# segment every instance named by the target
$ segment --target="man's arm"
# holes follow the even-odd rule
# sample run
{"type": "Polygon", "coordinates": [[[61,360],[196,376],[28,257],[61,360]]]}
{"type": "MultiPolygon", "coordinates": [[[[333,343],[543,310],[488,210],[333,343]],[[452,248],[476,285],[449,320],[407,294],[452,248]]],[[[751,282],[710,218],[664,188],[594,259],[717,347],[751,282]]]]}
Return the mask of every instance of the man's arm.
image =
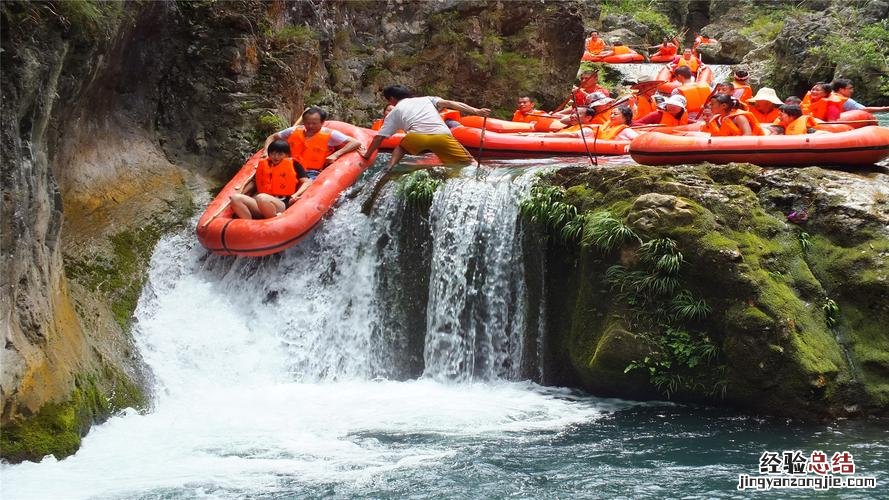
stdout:
{"type": "Polygon", "coordinates": [[[388,137],[379,134],[375,136],[365,152],[360,154],[365,160],[369,160],[375,151],[376,152],[383,140],[384,140],[388,137]]]}
{"type": "Polygon", "coordinates": [[[889,106],[875,107],[870,106],[866,106],[862,108],[859,109],[871,113],[878,113],[889,112],[889,106]]]}
{"type": "Polygon", "coordinates": [[[438,109],[447,108],[455,109],[465,114],[476,115],[487,117],[491,115],[491,110],[488,108],[476,108],[462,102],[442,99],[437,102],[438,109]]]}
{"type": "Polygon", "coordinates": [[[347,141],[325,159],[327,164],[331,163],[336,160],[343,155],[356,150],[360,148],[361,144],[358,140],[348,136],[345,136],[347,141]]]}

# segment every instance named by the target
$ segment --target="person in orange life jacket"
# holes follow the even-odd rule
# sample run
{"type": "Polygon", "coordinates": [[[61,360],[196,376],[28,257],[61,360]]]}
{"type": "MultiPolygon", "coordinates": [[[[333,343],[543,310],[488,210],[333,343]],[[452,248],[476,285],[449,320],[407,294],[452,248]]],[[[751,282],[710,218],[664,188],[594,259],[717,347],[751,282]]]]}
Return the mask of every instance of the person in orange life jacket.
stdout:
{"type": "Polygon", "coordinates": [[[640,134],[629,127],[632,120],[632,110],[627,106],[618,106],[610,111],[610,119],[605,123],[598,126],[587,126],[592,124],[591,117],[595,115],[586,107],[577,108],[584,126],[578,126],[575,119],[573,125],[558,132],[549,132],[545,136],[556,137],[580,137],[581,132],[588,137],[594,136],[603,140],[631,140],[640,134]]]}
{"type": "Polygon", "coordinates": [[[859,110],[871,113],[878,113],[889,112],[889,106],[866,106],[859,103],[852,98],[854,91],[854,87],[850,79],[835,79],[831,84],[834,93],[838,95],[842,104],[842,111],[859,110]]]}
{"type": "Polygon", "coordinates": [[[634,94],[630,101],[634,119],[638,119],[648,114],[657,109],[657,103],[654,98],[654,94],[657,90],[660,81],[652,81],[647,78],[640,78],[638,82],[630,87],[634,94]]]}
{"type": "Polygon", "coordinates": [[[801,106],[802,99],[800,97],[796,96],[789,96],[784,100],[783,104],[788,105],[794,105],[801,106]]]}
{"type": "Polygon", "coordinates": [[[827,121],[834,121],[838,119],[842,109],[842,105],[839,98],[831,98],[832,88],[830,84],[823,82],[817,82],[805,96],[801,103],[802,113],[810,115],[814,118],[827,121]]]}
{"type": "Polygon", "coordinates": [[[571,91],[573,96],[567,103],[564,108],[555,112],[554,114],[561,115],[573,114],[574,103],[576,102],[578,106],[583,106],[587,100],[587,96],[592,93],[598,92],[603,94],[609,98],[610,92],[606,89],[598,84],[598,72],[591,70],[581,72],[579,86],[574,86],[571,91]]]}
{"type": "Polygon", "coordinates": [[[587,95],[585,104],[587,109],[588,121],[584,123],[604,124],[609,120],[606,112],[615,100],[599,92],[595,92],[587,95]]]}
{"type": "Polygon", "coordinates": [[[745,104],[753,94],[752,89],[748,84],[749,78],[749,73],[744,70],[736,70],[733,75],[732,85],[733,85],[735,91],[734,96],[737,100],[743,104],[745,104]]]}
{"type": "Polygon", "coordinates": [[[689,120],[686,106],[687,102],[684,96],[675,93],[658,106],[660,109],[652,112],[638,120],[634,121],[633,125],[641,125],[660,124],[668,126],[683,125],[687,124],[689,120]]]}
{"type": "Polygon", "coordinates": [[[384,109],[381,119],[374,120],[371,129],[377,131],[381,128],[386,116],[391,112],[394,107],[393,105],[387,105],[384,109]]]}
{"type": "Polygon", "coordinates": [[[615,41],[610,49],[611,50],[603,51],[600,55],[600,57],[603,58],[607,57],[633,53],[634,51],[630,48],[628,46],[624,45],[622,41],[615,41]]]}
{"type": "Polygon", "coordinates": [[[605,41],[601,38],[599,36],[598,32],[594,30],[584,42],[584,51],[583,58],[588,59],[598,57],[601,52],[605,49],[605,41]]]}
{"type": "Polygon", "coordinates": [[[737,109],[735,100],[730,96],[721,94],[714,96],[711,100],[710,105],[713,116],[707,123],[705,130],[710,132],[711,136],[715,137],[722,136],[736,136],[765,135],[755,118],[748,112],[737,109]]]}
{"type": "Polygon", "coordinates": [[[700,66],[700,60],[693,53],[692,49],[684,49],[682,56],[676,56],[670,64],[671,68],[674,72],[677,68],[685,66],[689,67],[693,75],[697,73],[700,66]]]}
{"type": "Polygon", "coordinates": [[[691,68],[686,66],[681,66],[676,68],[673,74],[675,78],[675,80],[679,82],[680,86],[695,82],[695,80],[691,68]]]}
{"type": "Polygon", "coordinates": [[[765,87],[759,89],[757,93],[747,101],[749,105],[748,109],[761,124],[765,125],[773,123],[777,119],[779,112],[779,107],[785,103],[778,98],[774,89],[765,87]]]}
{"type": "Polygon", "coordinates": [[[359,141],[340,132],[322,127],[327,117],[326,111],[316,107],[308,107],[302,115],[302,126],[293,126],[270,135],[265,142],[266,147],[276,140],[286,140],[290,146],[292,158],[305,169],[309,177],[313,179],[317,177],[324,168],[345,154],[359,149],[361,145],[359,141]]]}
{"type": "Polygon", "coordinates": [[[400,85],[392,85],[384,88],[382,94],[389,104],[396,106],[387,117],[382,127],[363,155],[366,160],[378,149],[381,142],[399,129],[406,130],[406,135],[392,153],[388,168],[391,168],[401,160],[405,153],[419,154],[425,151],[432,151],[446,165],[467,165],[475,160],[464,147],[455,139],[440,113],[440,109],[449,108],[465,114],[484,116],[490,116],[491,110],[487,108],[476,108],[464,103],[431,96],[413,97],[410,90],[400,85]]]}
{"type": "Polygon", "coordinates": [[[668,37],[664,37],[663,43],[657,46],[651,47],[658,49],[656,53],[650,55],[655,56],[660,56],[664,57],[669,56],[674,56],[678,53],[678,48],[677,44],[671,41],[668,37]]]}
{"type": "Polygon", "coordinates": [[[234,187],[238,194],[231,195],[230,200],[233,209],[237,216],[242,219],[271,218],[283,212],[289,204],[296,200],[312,183],[301,166],[290,158],[290,146],[285,140],[276,140],[267,145],[267,157],[260,159],[254,178],[247,185],[234,187]],[[242,193],[251,191],[255,185],[257,194],[253,197],[242,193]]]}
{"type": "Polygon", "coordinates": [[[544,111],[540,110],[534,108],[534,104],[530,97],[526,96],[518,97],[517,104],[517,108],[512,117],[512,121],[529,123],[538,121],[541,116],[539,116],[548,114],[544,111]]]}
{"type": "Polygon", "coordinates": [[[791,105],[785,104],[780,107],[778,117],[775,123],[768,128],[771,135],[798,135],[816,133],[823,133],[814,128],[816,124],[815,120],[809,115],[804,115],[799,105],[791,105]]]}

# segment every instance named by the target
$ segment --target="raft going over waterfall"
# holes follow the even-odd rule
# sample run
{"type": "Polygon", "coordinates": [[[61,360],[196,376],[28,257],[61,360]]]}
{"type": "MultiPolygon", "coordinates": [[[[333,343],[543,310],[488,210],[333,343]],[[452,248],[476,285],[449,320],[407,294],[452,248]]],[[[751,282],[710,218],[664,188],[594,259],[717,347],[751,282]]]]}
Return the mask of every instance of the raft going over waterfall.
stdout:
{"type": "MultiPolygon", "coordinates": [[[[277,253],[296,244],[313,230],[332,206],[343,190],[354,184],[360,175],[375,159],[364,161],[356,151],[344,155],[323,170],[300,198],[277,217],[265,219],[237,219],[229,202],[230,196],[236,193],[235,186],[245,185],[253,175],[264,151],[259,151],[248,160],[241,169],[209,205],[199,220],[196,231],[200,243],[209,250],[218,254],[256,257],[277,253]]],[[[363,129],[343,122],[327,121],[325,126],[355,138],[366,148],[372,137],[363,129]]]]}

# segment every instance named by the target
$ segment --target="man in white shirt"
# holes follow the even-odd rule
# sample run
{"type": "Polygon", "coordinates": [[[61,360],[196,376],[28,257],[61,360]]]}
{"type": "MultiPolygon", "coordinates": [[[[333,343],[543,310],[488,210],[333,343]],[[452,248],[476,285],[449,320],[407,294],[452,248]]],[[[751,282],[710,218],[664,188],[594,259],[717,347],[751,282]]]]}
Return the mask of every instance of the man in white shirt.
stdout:
{"type": "Polygon", "coordinates": [[[389,168],[398,163],[403,157],[405,153],[416,154],[426,151],[432,151],[446,165],[462,165],[471,164],[474,160],[467,150],[455,139],[439,113],[441,109],[447,108],[454,109],[463,113],[490,117],[491,110],[487,108],[475,108],[464,103],[430,96],[414,97],[408,89],[400,85],[392,85],[383,89],[383,96],[394,108],[385,118],[382,127],[362,156],[368,160],[383,140],[401,130],[406,131],[406,135],[392,153],[389,168]]]}

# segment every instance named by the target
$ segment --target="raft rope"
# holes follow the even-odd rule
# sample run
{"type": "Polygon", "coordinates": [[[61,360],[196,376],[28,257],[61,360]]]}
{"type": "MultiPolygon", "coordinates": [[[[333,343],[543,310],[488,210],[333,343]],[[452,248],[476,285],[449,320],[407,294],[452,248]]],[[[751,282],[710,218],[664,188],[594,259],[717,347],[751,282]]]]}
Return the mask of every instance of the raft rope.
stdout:
{"type": "MultiPolygon", "coordinates": [[[[586,140],[585,135],[583,131],[583,124],[580,118],[577,103],[576,96],[572,91],[572,99],[574,104],[574,108],[575,116],[577,120],[579,128],[580,135],[582,139],[586,152],[590,160],[592,166],[596,167],[598,166],[597,161],[591,153],[586,140]]],[[[594,149],[595,147],[595,138],[598,134],[594,138],[594,149]]]]}
{"type": "Polygon", "coordinates": [[[480,139],[480,144],[478,154],[477,163],[477,167],[481,168],[481,157],[483,153],[485,136],[486,128],[487,116],[483,117],[483,121],[480,139]]]}

